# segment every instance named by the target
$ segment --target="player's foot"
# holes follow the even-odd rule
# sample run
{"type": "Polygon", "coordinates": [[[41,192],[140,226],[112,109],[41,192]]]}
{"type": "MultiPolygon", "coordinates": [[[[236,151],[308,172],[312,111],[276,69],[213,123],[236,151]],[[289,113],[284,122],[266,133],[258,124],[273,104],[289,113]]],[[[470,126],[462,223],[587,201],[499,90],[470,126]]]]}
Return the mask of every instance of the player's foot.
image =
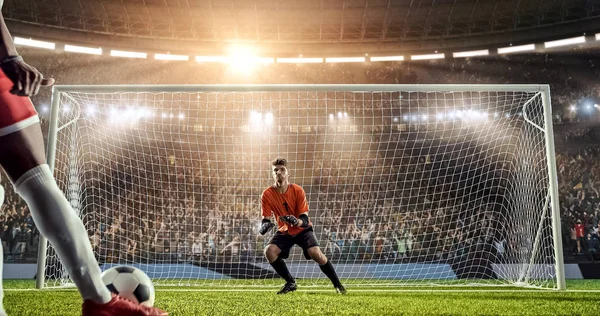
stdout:
{"type": "Polygon", "coordinates": [[[335,289],[338,294],[345,295],[347,294],[347,291],[344,286],[340,284],[339,286],[335,286],[335,289]]]}
{"type": "Polygon", "coordinates": [[[85,316],[167,316],[168,313],[157,308],[152,307],[148,307],[138,304],[114,294],[112,294],[112,300],[105,304],[100,304],[90,300],[85,300],[82,307],[82,315],[85,316]]]}
{"type": "Polygon", "coordinates": [[[279,294],[286,294],[297,290],[297,286],[295,282],[286,282],[286,284],[276,293],[279,294]]]}

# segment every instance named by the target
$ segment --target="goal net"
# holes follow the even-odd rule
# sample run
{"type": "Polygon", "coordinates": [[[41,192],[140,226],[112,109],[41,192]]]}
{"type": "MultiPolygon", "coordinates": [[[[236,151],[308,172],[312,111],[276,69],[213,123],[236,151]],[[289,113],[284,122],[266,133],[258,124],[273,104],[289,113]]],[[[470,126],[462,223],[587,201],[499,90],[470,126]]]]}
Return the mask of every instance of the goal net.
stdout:
{"type": "MultiPolygon", "coordinates": [[[[257,232],[261,221],[260,195],[273,182],[269,163],[277,156],[289,160],[290,180],[306,190],[310,216],[322,250],[332,262],[343,282],[359,285],[497,285],[564,288],[556,180],[548,86],[390,85],[269,85],[265,86],[59,86],[55,88],[49,140],[49,160],[62,190],[84,223],[96,255],[103,269],[116,265],[132,265],[145,271],[157,284],[202,285],[250,285],[281,282],[262,253],[273,232],[261,237],[257,232]]],[[[286,262],[292,274],[304,285],[330,285],[315,262],[304,259],[301,249],[295,247],[286,262]]],[[[43,240],[40,272],[47,287],[71,285],[71,281],[52,247],[43,240]]]]}

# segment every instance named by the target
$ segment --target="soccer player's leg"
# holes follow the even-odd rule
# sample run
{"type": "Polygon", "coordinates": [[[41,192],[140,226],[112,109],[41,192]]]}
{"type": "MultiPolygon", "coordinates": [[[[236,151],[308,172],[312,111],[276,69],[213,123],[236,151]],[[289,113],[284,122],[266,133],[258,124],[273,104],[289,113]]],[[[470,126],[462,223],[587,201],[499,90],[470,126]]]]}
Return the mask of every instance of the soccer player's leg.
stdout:
{"type": "Polygon", "coordinates": [[[264,252],[267,259],[273,268],[277,273],[280,276],[286,281],[285,285],[280,290],[277,294],[284,294],[295,291],[297,287],[295,280],[289,271],[283,259],[287,259],[291,248],[294,244],[293,237],[279,232],[276,232],[265,249],[264,252]]]}
{"type": "Polygon", "coordinates": [[[125,300],[117,296],[112,295],[104,285],[100,276],[101,272],[93,253],[86,229],[57,185],[52,173],[46,162],[43,138],[40,125],[33,107],[29,98],[16,96],[8,92],[13,84],[0,75],[0,164],[14,185],[16,191],[27,203],[37,228],[50,241],[84,299],[84,315],[167,315],[158,309],[151,309],[125,300]]]}
{"type": "Polygon", "coordinates": [[[304,255],[307,260],[311,259],[318,263],[321,270],[331,281],[338,293],[342,294],[346,294],[346,291],[339,278],[332,264],[320,249],[318,241],[311,227],[297,236],[296,237],[296,241],[299,246],[302,247],[304,255]]]}
{"type": "Polygon", "coordinates": [[[100,276],[101,272],[92,251],[91,246],[87,237],[87,233],[81,221],[72,208],[57,185],[48,165],[45,160],[44,145],[40,125],[36,124],[0,137],[0,163],[15,186],[15,190],[25,201],[30,209],[33,219],[40,232],[50,240],[79,290],[83,298],[105,303],[111,299],[110,293],[103,284],[100,276]]]}
{"type": "Polygon", "coordinates": [[[159,309],[145,307],[125,300],[110,293],[102,281],[100,268],[94,256],[85,227],[59,188],[45,160],[44,146],[40,123],[36,123],[0,137],[0,163],[15,186],[15,190],[27,203],[37,228],[51,242],[60,258],[84,299],[83,315],[168,315],[159,309]]]}

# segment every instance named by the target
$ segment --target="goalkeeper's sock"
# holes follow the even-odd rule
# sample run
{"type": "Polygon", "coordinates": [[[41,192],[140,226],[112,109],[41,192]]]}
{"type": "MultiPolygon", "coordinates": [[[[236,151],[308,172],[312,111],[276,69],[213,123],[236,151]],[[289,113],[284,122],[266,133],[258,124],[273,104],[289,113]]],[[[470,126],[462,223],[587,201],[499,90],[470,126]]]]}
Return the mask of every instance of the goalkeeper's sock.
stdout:
{"type": "Polygon", "coordinates": [[[99,303],[108,303],[111,299],[111,294],[102,281],[100,268],[94,256],[87,232],[83,224],[59,188],[47,164],[43,164],[28,171],[18,179],[14,185],[16,191],[27,203],[37,228],[50,241],[63,264],[67,268],[69,275],[77,287],[83,299],[89,299],[99,303]]]}
{"type": "Polygon", "coordinates": [[[279,257],[277,257],[277,258],[274,262],[270,263],[271,265],[274,269],[286,282],[291,283],[295,282],[295,280],[290,273],[284,261],[279,257]]]}
{"type": "Polygon", "coordinates": [[[335,288],[336,287],[341,285],[341,283],[336,272],[332,265],[330,261],[328,260],[326,264],[322,265],[319,265],[319,266],[321,270],[331,281],[335,288]]]}

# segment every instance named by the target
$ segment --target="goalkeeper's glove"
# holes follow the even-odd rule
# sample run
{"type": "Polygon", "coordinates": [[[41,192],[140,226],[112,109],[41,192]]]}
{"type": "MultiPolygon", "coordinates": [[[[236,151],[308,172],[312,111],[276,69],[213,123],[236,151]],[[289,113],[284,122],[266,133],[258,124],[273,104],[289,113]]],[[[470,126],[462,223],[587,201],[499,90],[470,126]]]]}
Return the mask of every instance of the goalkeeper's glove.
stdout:
{"type": "Polygon", "coordinates": [[[286,216],[281,216],[280,219],[281,220],[291,225],[292,226],[297,226],[299,222],[297,218],[295,216],[291,215],[284,215],[286,216]]]}
{"type": "Polygon", "coordinates": [[[259,233],[262,235],[264,235],[275,226],[269,219],[263,219],[262,222],[261,228],[259,229],[259,233]]]}

